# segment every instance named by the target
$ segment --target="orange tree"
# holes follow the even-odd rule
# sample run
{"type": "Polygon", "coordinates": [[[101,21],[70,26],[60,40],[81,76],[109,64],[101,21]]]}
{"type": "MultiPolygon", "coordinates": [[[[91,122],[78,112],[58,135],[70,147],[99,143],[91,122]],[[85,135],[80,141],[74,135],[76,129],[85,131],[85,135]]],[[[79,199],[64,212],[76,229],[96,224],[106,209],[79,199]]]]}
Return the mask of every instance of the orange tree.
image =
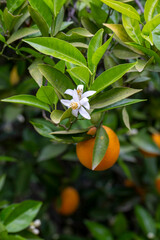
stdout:
{"type": "Polygon", "coordinates": [[[40,236],[45,239],[87,239],[90,231],[95,239],[104,239],[104,235],[109,239],[159,239],[159,214],[157,181],[158,171],[158,158],[160,150],[150,136],[160,130],[156,96],[160,89],[158,83],[159,61],[159,1],[136,1],[140,9],[136,10],[137,6],[133,3],[129,4],[122,1],[105,0],[101,1],[94,0],[88,1],[57,1],[19,0],[13,1],[2,2],[0,15],[1,31],[0,39],[2,60],[1,77],[1,89],[2,109],[2,145],[1,154],[2,168],[1,185],[6,184],[7,189],[3,188],[1,200],[7,200],[1,203],[2,209],[0,219],[0,238],[5,239],[27,239],[34,238],[33,234],[40,233],[33,221],[42,203],[22,202],[20,206],[10,205],[11,202],[19,202],[29,197],[36,200],[41,200],[45,203],[39,215],[42,220],[42,224],[40,236]],[[60,216],[56,211],[55,202],[58,196],[59,205],[63,208],[63,201],[60,197],[64,187],[75,185],[79,192],[80,202],[77,212],[71,219],[60,216]],[[90,172],[78,163],[73,161],[79,158],[83,165],[89,168],[102,170],[112,166],[117,160],[119,153],[119,140],[121,148],[118,163],[112,169],[102,173],[90,172]],[[18,229],[13,227],[23,220],[25,224],[18,229]],[[109,163],[112,156],[112,164],[102,167],[104,160],[109,163]],[[97,130],[89,135],[89,131],[94,126],[97,130]],[[29,126],[29,120],[39,135],[29,126]],[[25,109],[17,104],[29,105],[25,109]],[[144,152],[149,153],[149,158],[144,157],[144,152]],[[136,98],[127,98],[136,93],[136,98]],[[77,143],[77,157],[74,151],[77,143]],[[149,98],[149,104],[143,101],[149,98]],[[132,184],[126,185],[127,180],[132,184]],[[155,97],[150,94],[155,92],[155,97]],[[131,217],[131,222],[126,219],[131,217]],[[135,223],[136,218],[139,228],[135,223]],[[89,231],[84,227],[84,222],[89,231]],[[103,225],[96,223],[101,221],[103,225]],[[86,162],[90,161],[89,167],[86,162]],[[10,190],[13,186],[14,192],[10,190]],[[37,108],[35,111],[31,107],[37,108]]]}

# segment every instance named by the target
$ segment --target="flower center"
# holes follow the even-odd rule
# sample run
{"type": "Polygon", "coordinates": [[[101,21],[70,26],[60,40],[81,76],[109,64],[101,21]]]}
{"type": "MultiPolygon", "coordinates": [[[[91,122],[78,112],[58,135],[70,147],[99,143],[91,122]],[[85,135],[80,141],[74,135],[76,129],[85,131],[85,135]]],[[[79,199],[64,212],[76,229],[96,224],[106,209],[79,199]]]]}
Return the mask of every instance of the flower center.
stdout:
{"type": "Polygon", "coordinates": [[[78,103],[76,102],[72,102],[70,105],[73,110],[77,109],[78,107],[78,103]]]}
{"type": "Polygon", "coordinates": [[[81,98],[82,92],[82,90],[81,89],[77,89],[77,93],[80,98],[81,98]]]}

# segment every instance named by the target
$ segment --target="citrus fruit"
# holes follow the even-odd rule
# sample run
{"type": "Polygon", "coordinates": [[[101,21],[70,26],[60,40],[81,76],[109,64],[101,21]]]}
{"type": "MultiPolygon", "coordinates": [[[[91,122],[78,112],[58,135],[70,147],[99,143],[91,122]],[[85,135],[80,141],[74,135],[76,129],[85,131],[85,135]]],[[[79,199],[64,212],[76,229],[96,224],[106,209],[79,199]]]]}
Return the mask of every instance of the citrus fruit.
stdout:
{"type": "MultiPolygon", "coordinates": [[[[103,127],[107,133],[109,138],[109,140],[108,149],[106,145],[106,151],[105,155],[102,160],[99,164],[95,169],[97,171],[102,171],[112,167],[117,160],[119,155],[120,149],[120,144],[117,136],[114,131],[110,128],[106,126],[103,126],[103,127]]],[[[93,152],[95,141],[95,137],[85,141],[79,142],[76,147],[76,150],[78,158],[82,165],[83,165],[89,169],[92,169],[92,164],[93,152]]]]}
{"type": "MultiPolygon", "coordinates": [[[[153,133],[155,134],[151,134],[153,135],[151,136],[153,141],[158,147],[159,149],[160,147],[160,133],[153,133]]],[[[148,152],[144,150],[140,149],[142,150],[140,150],[142,154],[146,157],[155,157],[159,155],[160,154],[148,152]]]]}
{"type": "Polygon", "coordinates": [[[10,73],[10,81],[11,85],[16,85],[20,80],[20,78],[18,72],[16,64],[12,69],[10,73]]]}
{"type": "Polygon", "coordinates": [[[155,184],[157,192],[160,193],[160,176],[158,176],[155,181],[155,184]]]}
{"type": "Polygon", "coordinates": [[[75,188],[71,187],[66,187],[61,193],[60,199],[61,197],[61,203],[59,208],[57,208],[57,211],[61,214],[67,216],[73,214],[77,209],[79,205],[80,199],[78,191],[75,188]]]}

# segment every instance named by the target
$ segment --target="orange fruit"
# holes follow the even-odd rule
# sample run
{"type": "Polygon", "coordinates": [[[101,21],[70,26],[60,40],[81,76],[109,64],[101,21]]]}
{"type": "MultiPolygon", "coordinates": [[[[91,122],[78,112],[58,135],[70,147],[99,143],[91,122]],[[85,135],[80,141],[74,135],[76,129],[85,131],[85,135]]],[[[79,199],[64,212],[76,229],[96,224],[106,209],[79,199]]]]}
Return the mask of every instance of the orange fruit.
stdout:
{"type": "MultiPolygon", "coordinates": [[[[160,147],[160,133],[153,133],[155,134],[151,134],[153,135],[151,136],[153,141],[158,147],[159,149],[160,147]]],[[[142,154],[146,157],[155,157],[159,155],[159,154],[147,152],[147,151],[140,149],[142,150],[140,150],[142,154]]]]}
{"type": "Polygon", "coordinates": [[[61,214],[67,216],[73,214],[77,209],[79,205],[80,199],[78,191],[75,188],[71,187],[66,187],[61,193],[61,197],[60,195],[61,200],[61,204],[59,208],[57,208],[57,211],[61,214]]]}
{"type": "Polygon", "coordinates": [[[87,134],[89,135],[93,135],[92,136],[96,134],[97,128],[96,127],[92,127],[88,130],[87,134]]]}
{"type": "Polygon", "coordinates": [[[155,184],[157,192],[160,193],[160,176],[158,176],[155,181],[155,184]]]}
{"type": "MultiPolygon", "coordinates": [[[[112,167],[117,160],[119,155],[120,149],[120,144],[117,136],[114,131],[110,128],[106,126],[103,126],[103,127],[107,133],[109,138],[109,140],[108,149],[106,146],[106,151],[105,155],[100,163],[95,169],[97,171],[102,171],[112,167]]],[[[77,156],[82,165],[83,165],[89,169],[92,169],[92,164],[93,152],[95,141],[95,137],[88,140],[84,141],[78,143],[76,147],[77,156]]]]}

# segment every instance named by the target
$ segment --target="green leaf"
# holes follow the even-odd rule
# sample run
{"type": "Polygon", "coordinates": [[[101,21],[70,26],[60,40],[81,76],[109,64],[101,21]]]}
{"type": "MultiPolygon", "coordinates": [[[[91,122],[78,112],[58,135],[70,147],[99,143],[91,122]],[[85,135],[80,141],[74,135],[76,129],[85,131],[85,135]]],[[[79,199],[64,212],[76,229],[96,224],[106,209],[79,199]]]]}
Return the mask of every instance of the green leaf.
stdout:
{"type": "Polygon", "coordinates": [[[87,85],[88,85],[90,76],[90,74],[87,68],[81,67],[75,67],[67,70],[71,76],[72,76],[76,78],[80,81],[87,85]]]}
{"type": "Polygon", "coordinates": [[[105,154],[108,147],[109,142],[109,138],[108,135],[103,127],[101,126],[98,130],[96,134],[96,136],[93,152],[92,166],[92,170],[96,170],[94,169],[99,165],[103,158],[105,154]]]}
{"type": "Polygon", "coordinates": [[[117,102],[106,107],[98,109],[97,109],[93,112],[102,112],[117,108],[123,107],[137,103],[142,102],[147,100],[141,99],[124,99],[122,100],[117,102]]]}
{"type": "Polygon", "coordinates": [[[70,108],[65,111],[66,112],[59,110],[55,110],[51,113],[50,117],[55,124],[58,124],[63,120],[67,118],[70,118],[71,116],[71,110],[73,109],[70,108]]]}
{"type": "Polygon", "coordinates": [[[7,6],[8,10],[12,13],[22,5],[25,1],[26,0],[17,0],[13,1],[11,0],[7,0],[7,6]]]}
{"type": "Polygon", "coordinates": [[[98,223],[90,221],[85,221],[85,224],[89,230],[92,234],[95,239],[98,240],[113,240],[113,238],[111,234],[109,229],[102,225],[98,223]]]}
{"type": "Polygon", "coordinates": [[[91,109],[94,109],[106,107],[117,102],[121,101],[121,100],[126,98],[140,91],[141,91],[141,89],[125,88],[114,88],[106,92],[102,93],[99,95],[94,98],[96,99],[91,100],[90,105],[91,105],[91,109]]]}
{"type": "Polygon", "coordinates": [[[9,9],[5,8],[4,11],[3,15],[4,21],[5,26],[8,31],[11,32],[11,31],[15,25],[17,20],[22,16],[20,15],[16,15],[16,16],[11,14],[8,10],[9,9]]]}
{"type": "Polygon", "coordinates": [[[41,101],[50,105],[51,106],[53,106],[53,104],[56,105],[58,101],[58,98],[53,88],[54,87],[46,86],[41,86],[37,92],[36,97],[41,101]]]}
{"type": "Polygon", "coordinates": [[[29,200],[27,200],[17,205],[10,213],[7,217],[3,223],[9,233],[19,232],[20,231],[28,227],[33,220],[36,216],[39,211],[42,204],[41,202],[29,200]]]}
{"type": "Polygon", "coordinates": [[[155,223],[152,217],[149,212],[142,207],[138,205],[138,206],[135,207],[135,213],[137,221],[139,226],[142,230],[147,237],[148,232],[149,233],[154,233],[152,234],[156,235],[156,230],[155,223]]]}
{"type": "Polygon", "coordinates": [[[157,15],[152,19],[145,24],[142,30],[142,37],[148,41],[152,46],[153,44],[153,39],[152,32],[160,23],[160,14],[157,15]]]}
{"type": "Polygon", "coordinates": [[[60,30],[63,22],[64,14],[64,9],[62,8],[57,16],[54,20],[54,24],[52,26],[52,35],[55,36],[60,30]]]}
{"type": "Polygon", "coordinates": [[[29,6],[28,5],[28,9],[31,17],[38,27],[42,34],[43,37],[48,36],[49,32],[49,28],[46,22],[41,15],[37,10],[29,6]]]}
{"type": "Polygon", "coordinates": [[[15,158],[6,156],[0,156],[0,162],[16,162],[17,160],[15,158]]]}
{"type": "Polygon", "coordinates": [[[158,54],[154,51],[150,49],[144,47],[135,43],[127,43],[127,45],[133,46],[133,47],[138,49],[142,51],[144,53],[151,57],[153,56],[158,63],[160,64],[160,58],[158,54]]]}
{"type": "Polygon", "coordinates": [[[0,222],[0,239],[4,240],[8,240],[8,234],[6,229],[4,225],[0,222]]]}
{"type": "Polygon", "coordinates": [[[136,9],[131,6],[131,5],[123,3],[118,1],[110,0],[100,0],[104,3],[115,10],[127,16],[137,20],[140,21],[140,17],[138,11],[137,13],[136,9]]]}
{"type": "Polygon", "coordinates": [[[103,56],[112,40],[113,36],[111,37],[101,46],[95,51],[92,57],[92,61],[95,66],[97,66],[103,56]]]}
{"type": "Polygon", "coordinates": [[[118,237],[122,235],[123,233],[127,232],[128,228],[128,223],[126,218],[124,214],[120,213],[116,216],[115,221],[113,227],[113,231],[116,236],[118,237]]]}
{"type": "Polygon", "coordinates": [[[159,155],[160,154],[160,150],[157,145],[153,142],[152,138],[147,133],[143,131],[140,131],[137,135],[133,136],[130,138],[133,144],[138,147],[138,148],[150,153],[157,154],[159,155]]]}
{"type": "Polygon", "coordinates": [[[125,47],[119,44],[118,44],[114,47],[113,52],[113,53],[117,58],[122,59],[132,59],[139,58],[140,56],[140,55],[134,52],[130,49],[127,47],[125,47]]]}
{"type": "Polygon", "coordinates": [[[95,72],[96,68],[95,63],[94,65],[92,59],[93,55],[96,51],[102,44],[102,39],[104,30],[102,29],[100,29],[94,36],[91,40],[89,44],[87,55],[88,61],[88,65],[92,73],[95,72]]]}
{"type": "Polygon", "coordinates": [[[140,26],[138,21],[125,15],[122,15],[122,17],[123,25],[127,33],[132,40],[137,43],[141,45],[143,43],[143,39],[142,39],[140,26]]]}
{"type": "Polygon", "coordinates": [[[52,14],[49,8],[45,3],[44,1],[34,0],[28,0],[33,10],[34,8],[41,16],[48,26],[50,29],[52,22],[52,14]]]}
{"type": "Polygon", "coordinates": [[[42,85],[43,81],[43,77],[40,71],[39,70],[38,65],[43,63],[44,62],[40,59],[35,59],[37,60],[33,61],[31,65],[30,65],[28,69],[30,74],[32,77],[36,82],[39,86],[40,88],[42,85]]]}
{"type": "Polygon", "coordinates": [[[65,61],[61,60],[59,61],[58,62],[54,67],[55,68],[63,73],[65,72],[65,61]]]}
{"type": "Polygon", "coordinates": [[[132,42],[132,40],[128,35],[122,24],[105,24],[107,23],[103,24],[103,25],[113,31],[118,38],[123,42],[132,42]]]}
{"type": "Polygon", "coordinates": [[[0,101],[14,103],[18,104],[22,104],[35,107],[45,110],[49,112],[50,112],[50,108],[49,108],[48,104],[45,103],[36,98],[35,96],[31,95],[16,95],[2,100],[0,101]]]}
{"type": "Polygon", "coordinates": [[[74,86],[71,80],[64,74],[60,71],[48,65],[43,64],[40,64],[39,67],[39,69],[42,74],[54,88],[55,91],[60,93],[63,97],[65,97],[64,92],[68,89],[74,89],[74,86]]]}
{"type": "Polygon", "coordinates": [[[0,192],[2,190],[5,183],[6,177],[6,175],[4,174],[0,176],[0,192]]]}
{"type": "Polygon", "coordinates": [[[14,42],[15,41],[30,35],[34,34],[39,33],[39,30],[31,27],[27,27],[29,28],[22,28],[12,34],[10,38],[7,40],[7,44],[10,44],[14,42]]]}
{"type": "Polygon", "coordinates": [[[158,4],[159,0],[154,0],[150,1],[152,0],[147,0],[145,4],[144,13],[144,17],[146,22],[150,21],[153,17],[154,12],[156,7],[158,4]]]}
{"type": "Polygon", "coordinates": [[[160,26],[157,26],[153,32],[152,33],[153,38],[153,42],[158,50],[160,50],[160,26]]]}
{"type": "Polygon", "coordinates": [[[126,127],[130,130],[131,130],[130,125],[129,116],[127,111],[125,107],[124,107],[122,111],[122,115],[123,121],[126,127]]]}
{"type": "Polygon", "coordinates": [[[97,91],[97,93],[101,91],[115,82],[119,79],[127,72],[133,67],[136,65],[136,61],[135,63],[121,64],[109,69],[104,72],[97,78],[95,80],[91,87],[91,90],[93,90],[97,91]]]}
{"type": "Polygon", "coordinates": [[[1,33],[0,36],[0,41],[4,43],[6,42],[6,41],[4,37],[4,35],[3,37],[1,33]]]}
{"type": "Polygon", "coordinates": [[[73,46],[69,43],[59,39],[53,38],[42,37],[40,38],[31,38],[23,41],[34,47],[37,50],[43,53],[43,54],[50,55],[56,58],[61,59],[65,61],[70,62],[77,65],[86,67],[86,61],[84,57],[78,49],[73,46]]]}
{"type": "Polygon", "coordinates": [[[64,144],[50,144],[46,146],[45,146],[40,153],[39,157],[38,158],[38,162],[46,161],[47,160],[52,159],[59,156],[60,155],[67,149],[68,145],[64,144]]]}
{"type": "Polygon", "coordinates": [[[93,18],[97,24],[102,25],[105,21],[106,23],[107,15],[106,11],[104,11],[101,7],[101,6],[99,7],[95,4],[91,2],[90,1],[91,10],[91,14],[93,18]]]}
{"type": "Polygon", "coordinates": [[[60,0],[62,1],[56,0],[43,0],[48,6],[50,8],[56,18],[57,15],[60,11],[64,4],[65,4],[66,0],[60,0]]]}
{"type": "Polygon", "coordinates": [[[56,135],[71,135],[74,134],[72,135],[76,134],[83,133],[88,131],[88,129],[72,129],[74,130],[64,131],[56,131],[51,133],[51,134],[56,135]]]}

